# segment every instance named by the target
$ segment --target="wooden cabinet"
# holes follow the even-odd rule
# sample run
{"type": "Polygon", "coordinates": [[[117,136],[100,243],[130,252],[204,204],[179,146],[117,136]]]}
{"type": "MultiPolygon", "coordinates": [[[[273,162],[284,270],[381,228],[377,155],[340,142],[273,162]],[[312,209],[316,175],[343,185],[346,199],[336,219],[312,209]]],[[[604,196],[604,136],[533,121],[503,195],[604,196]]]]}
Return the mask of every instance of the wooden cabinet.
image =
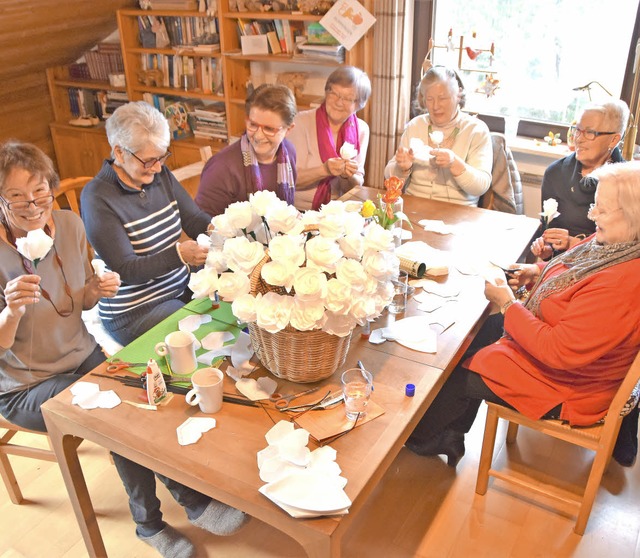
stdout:
{"type": "Polygon", "coordinates": [[[94,176],[100,169],[104,159],[109,157],[111,150],[107,140],[104,125],[88,128],[81,128],[62,123],[53,123],[50,127],[58,164],[58,170],[61,178],[81,176],[94,176]]]}

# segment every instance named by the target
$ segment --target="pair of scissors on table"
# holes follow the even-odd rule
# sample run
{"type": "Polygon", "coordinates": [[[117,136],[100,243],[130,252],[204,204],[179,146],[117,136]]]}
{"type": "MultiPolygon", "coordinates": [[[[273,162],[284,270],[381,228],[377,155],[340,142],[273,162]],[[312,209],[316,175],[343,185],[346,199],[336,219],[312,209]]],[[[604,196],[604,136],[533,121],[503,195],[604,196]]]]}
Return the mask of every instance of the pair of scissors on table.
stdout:
{"type": "Polygon", "coordinates": [[[318,390],[319,386],[291,395],[285,396],[277,392],[272,393],[269,398],[270,402],[274,402],[276,408],[281,411],[285,411],[289,409],[291,401],[306,394],[312,393],[318,390]]]}
{"type": "Polygon", "coordinates": [[[109,363],[106,369],[107,373],[111,374],[132,368],[141,367],[147,367],[147,363],[140,363],[130,362],[124,361],[118,358],[113,358],[109,363]]]}
{"type": "Polygon", "coordinates": [[[310,403],[287,407],[286,410],[295,413],[303,414],[311,410],[322,410],[329,409],[343,402],[344,398],[342,390],[332,394],[329,390],[322,399],[313,403],[310,403]]]}

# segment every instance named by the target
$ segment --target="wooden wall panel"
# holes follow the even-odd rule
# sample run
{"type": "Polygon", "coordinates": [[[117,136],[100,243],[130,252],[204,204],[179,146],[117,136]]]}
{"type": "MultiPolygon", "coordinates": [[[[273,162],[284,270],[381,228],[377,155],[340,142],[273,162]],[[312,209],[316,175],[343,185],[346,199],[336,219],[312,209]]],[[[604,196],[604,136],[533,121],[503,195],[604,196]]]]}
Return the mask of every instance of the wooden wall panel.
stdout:
{"type": "Polygon", "coordinates": [[[0,0],[0,141],[11,137],[35,143],[53,158],[54,152],[48,125],[54,119],[46,82],[45,69],[51,66],[73,62],[98,42],[110,35],[117,27],[115,13],[118,8],[137,7],[137,0],[101,0],[97,1],[77,0],[0,0]]]}

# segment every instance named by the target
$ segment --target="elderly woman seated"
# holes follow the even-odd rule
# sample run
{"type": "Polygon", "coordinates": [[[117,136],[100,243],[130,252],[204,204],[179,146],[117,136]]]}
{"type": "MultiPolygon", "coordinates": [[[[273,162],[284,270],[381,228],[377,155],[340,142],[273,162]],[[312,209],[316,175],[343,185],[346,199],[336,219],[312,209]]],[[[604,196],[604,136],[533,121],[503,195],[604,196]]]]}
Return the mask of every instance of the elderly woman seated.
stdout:
{"type": "Polygon", "coordinates": [[[546,169],[541,188],[541,202],[551,198],[557,200],[559,216],[552,221],[552,227],[546,229],[541,237],[537,238],[531,246],[532,254],[546,260],[556,253],[568,249],[595,231],[595,225],[588,217],[589,206],[594,202],[596,184],[588,175],[594,170],[605,164],[618,163],[624,160],[618,146],[624,133],[629,116],[629,108],[623,100],[613,100],[598,104],[590,104],[585,108],[572,128],[574,134],[575,152],[555,162],[546,169]]]}
{"type": "Polygon", "coordinates": [[[405,192],[417,196],[466,205],[477,205],[480,197],[490,187],[493,153],[490,132],[485,123],[478,119],[462,112],[465,102],[464,85],[455,71],[436,65],[427,71],[419,84],[417,92],[417,105],[427,113],[415,117],[407,124],[396,153],[385,168],[385,177],[396,176],[405,179],[405,192]]]}
{"type": "Polygon", "coordinates": [[[548,262],[522,266],[508,282],[501,280],[485,284],[485,296],[502,311],[486,322],[470,352],[471,356],[456,368],[408,440],[407,447],[420,455],[446,454],[449,465],[455,466],[464,453],[464,436],[474,421],[482,399],[510,406],[530,418],[559,418],[573,425],[590,425],[602,419],[640,347],[640,305],[633,303],[640,291],[640,162],[603,166],[590,175],[599,181],[590,217],[595,222],[596,232],[576,246],[548,262]],[[524,304],[515,300],[512,290],[523,285],[531,286],[530,296],[524,304]]]}

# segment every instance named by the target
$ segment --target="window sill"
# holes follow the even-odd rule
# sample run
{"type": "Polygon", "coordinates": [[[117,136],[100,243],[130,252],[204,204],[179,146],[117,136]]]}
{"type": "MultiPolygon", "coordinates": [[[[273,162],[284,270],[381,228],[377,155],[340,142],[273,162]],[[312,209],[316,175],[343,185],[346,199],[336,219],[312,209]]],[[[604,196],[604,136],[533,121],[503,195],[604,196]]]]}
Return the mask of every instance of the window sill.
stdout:
{"type": "Polygon", "coordinates": [[[551,146],[542,140],[521,136],[506,142],[512,152],[520,173],[526,173],[537,176],[542,177],[547,167],[555,161],[564,157],[571,153],[566,144],[561,144],[557,146],[551,146]]]}

